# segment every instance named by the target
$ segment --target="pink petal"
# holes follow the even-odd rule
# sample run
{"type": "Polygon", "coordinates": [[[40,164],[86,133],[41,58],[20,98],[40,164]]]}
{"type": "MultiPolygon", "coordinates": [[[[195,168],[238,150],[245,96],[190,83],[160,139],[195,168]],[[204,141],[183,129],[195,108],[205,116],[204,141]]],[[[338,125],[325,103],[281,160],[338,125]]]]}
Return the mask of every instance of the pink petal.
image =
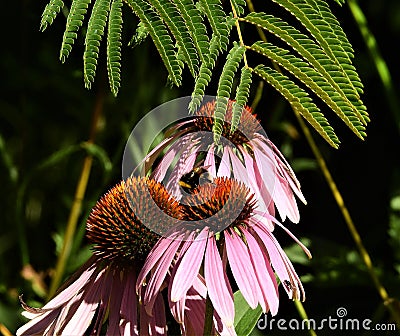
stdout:
{"type": "Polygon", "coordinates": [[[78,278],[76,279],[77,274],[79,274],[79,271],[75,272],[63,287],[67,286],[69,283],[69,286],[64,289],[60,292],[42,308],[43,310],[52,309],[58,307],[73,298],[88,282],[88,281],[96,271],[96,257],[92,257],[80,268],[85,270],[80,274],[78,278]]]}
{"type": "Polygon", "coordinates": [[[231,172],[229,156],[228,147],[224,147],[224,149],[220,164],[218,170],[217,177],[229,177],[231,176],[231,172]]]}
{"type": "Polygon", "coordinates": [[[271,261],[272,265],[280,280],[284,284],[284,288],[291,299],[296,299],[300,296],[304,296],[304,290],[302,286],[301,282],[292,265],[290,261],[286,255],[273,235],[261,225],[257,225],[256,220],[255,223],[252,227],[259,237],[259,239],[263,242],[266,249],[266,254],[268,254],[271,261]]]}
{"type": "Polygon", "coordinates": [[[241,239],[237,235],[234,230],[226,230],[224,235],[227,254],[231,270],[235,280],[241,292],[251,308],[254,309],[257,307],[259,299],[258,296],[262,297],[258,287],[254,280],[254,272],[249,254],[247,248],[241,239]]]}
{"type": "Polygon", "coordinates": [[[282,224],[272,216],[267,213],[263,212],[260,212],[256,210],[255,209],[254,213],[259,215],[264,219],[266,219],[272,221],[278,225],[280,227],[297,243],[311,260],[312,257],[311,253],[305,245],[282,224]]]}
{"type": "Polygon", "coordinates": [[[174,232],[169,236],[164,238],[160,238],[159,240],[152,249],[147,257],[143,266],[138,276],[136,286],[136,290],[139,294],[142,286],[145,282],[146,277],[150,273],[154,266],[158,263],[160,258],[170,247],[170,245],[180,241],[184,238],[184,233],[180,232],[174,232]]]}
{"type": "Polygon", "coordinates": [[[227,149],[232,163],[233,177],[239,181],[244,183],[247,187],[249,184],[249,175],[245,167],[240,160],[233,152],[228,146],[227,149]]]}
{"type": "Polygon", "coordinates": [[[100,295],[102,286],[105,280],[109,281],[106,275],[106,271],[101,271],[97,276],[96,280],[89,285],[85,291],[81,301],[77,309],[73,313],[73,314],[68,320],[68,322],[63,330],[61,335],[83,335],[90,325],[98,307],[100,302],[100,295]]]}
{"type": "Polygon", "coordinates": [[[164,301],[161,293],[160,292],[155,301],[154,308],[154,313],[153,317],[152,326],[153,326],[151,335],[166,335],[166,319],[164,301]]]}
{"type": "Polygon", "coordinates": [[[260,247],[256,240],[250,232],[243,228],[242,227],[242,231],[245,236],[248,246],[251,258],[251,261],[256,275],[257,281],[263,296],[263,300],[259,301],[264,313],[266,313],[268,306],[273,316],[277,314],[279,305],[278,289],[274,274],[269,262],[268,256],[264,256],[263,251],[260,247]]]}
{"type": "Polygon", "coordinates": [[[209,166],[208,170],[210,174],[214,177],[216,177],[216,167],[214,153],[214,145],[212,144],[209,149],[206,156],[204,163],[205,166],[209,166]]]}
{"type": "Polygon", "coordinates": [[[261,194],[261,191],[257,183],[257,179],[256,172],[254,168],[254,161],[252,157],[243,149],[241,149],[241,152],[244,158],[245,164],[245,168],[247,172],[248,176],[248,185],[251,190],[256,196],[258,201],[257,204],[259,209],[264,210],[266,210],[271,200],[270,198],[267,203],[264,202],[264,198],[261,194]]]}
{"type": "MultiPolygon", "coordinates": [[[[109,300],[109,318],[108,327],[106,332],[106,336],[115,336],[120,334],[120,328],[121,314],[120,316],[122,302],[124,291],[124,285],[121,280],[120,276],[120,272],[116,271],[113,275],[113,282],[111,290],[108,294],[109,300]]],[[[134,301],[136,298],[134,295],[133,297],[134,301]]],[[[132,283],[131,286],[133,285],[135,283],[132,283]]]]}
{"type": "Polygon", "coordinates": [[[223,265],[217,248],[214,235],[209,238],[205,254],[204,273],[210,299],[216,311],[225,325],[229,327],[233,326],[234,318],[234,310],[233,295],[228,281],[227,280],[223,265]]]}
{"type": "Polygon", "coordinates": [[[42,315],[35,318],[30,321],[22,326],[16,331],[16,335],[19,336],[28,336],[40,334],[43,334],[43,331],[55,321],[59,312],[58,310],[50,310],[42,315]]]}
{"type": "Polygon", "coordinates": [[[139,334],[138,326],[137,305],[138,299],[136,295],[135,288],[136,278],[134,272],[129,272],[124,279],[125,287],[122,299],[120,311],[121,320],[119,329],[121,336],[138,336],[139,334]]]}
{"type": "Polygon", "coordinates": [[[161,285],[162,285],[173,260],[178,249],[182,241],[177,240],[173,240],[169,245],[167,249],[163,255],[159,255],[159,262],[155,266],[155,268],[147,286],[144,296],[144,300],[143,304],[145,305],[146,311],[149,315],[153,315],[152,314],[153,305],[159,293],[161,285]]]}
{"type": "Polygon", "coordinates": [[[181,299],[192,285],[195,278],[196,278],[203,260],[204,253],[208,235],[208,229],[206,226],[199,234],[189,247],[180,262],[177,270],[173,278],[173,282],[171,290],[171,300],[176,302],[181,299]]]}

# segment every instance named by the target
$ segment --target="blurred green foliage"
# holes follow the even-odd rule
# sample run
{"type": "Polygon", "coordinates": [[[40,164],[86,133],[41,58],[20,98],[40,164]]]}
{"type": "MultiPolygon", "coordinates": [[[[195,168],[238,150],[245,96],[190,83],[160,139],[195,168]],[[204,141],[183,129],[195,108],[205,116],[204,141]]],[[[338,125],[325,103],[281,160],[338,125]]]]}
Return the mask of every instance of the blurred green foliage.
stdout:
{"type": "MultiPolygon", "coordinates": [[[[55,21],[53,29],[39,33],[40,15],[47,1],[10,1],[1,18],[2,31],[0,119],[0,176],[1,186],[0,215],[0,320],[12,333],[24,320],[20,315],[18,295],[23,294],[29,304],[43,305],[62,241],[84,157],[89,153],[95,157],[80,217],[80,222],[65,275],[71,274],[90,254],[84,238],[84,224],[91,207],[99,197],[121,178],[121,159],[127,137],[137,121],[147,112],[161,103],[176,97],[191,94],[192,84],[190,76],[184,79],[182,89],[172,89],[166,85],[167,75],[153,45],[147,41],[134,50],[127,46],[138,22],[125,22],[122,85],[118,98],[114,98],[108,90],[104,63],[98,64],[103,74],[97,77],[93,90],[83,88],[81,50],[75,50],[64,65],[59,62],[58,55],[64,22],[60,19],[55,21]],[[87,144],[95,104],[101,104],[102,113],[94,146],[87,144]]],[[[356,52],[355,64],[365,85],[364,99],[372,121],[367,130],[368,136],[364,142],[357,139],[339,122],[335,126],[343,143],[338,151],[333,150],[321,140],[317,140],[383,283],[394,298],[400,298],[400,163],[399,150],[400,130],[394,120],[400,113],[388,100],[371,57],[348,7],[334,9],[356,52]]],[[[357,253],[343,220],[290,109],[272,90],[265,88],[256,110],[271,139],[281,148],[295,169],[308,202],[307,206],[299,205],[302,218],[298,225],[286,224],[291,231],[307,243],[313,255],[311,262],[299,256],[299,251],[290,247],[291,241],[283,232],[275,232],[283,245],[288,246],[288,254],[295,262],[298,273],[303,276],[307,297],[304,305],[309,316],[318,320],[334,314],[338,307],[346,307],[351,317],[370,318],[381,322],[390,321],[357,253]]],[[[400,33],[400,5],[397,0],[366,0],[361,3],[370,31],[374,34],[392,77],[394,100],[400,95],[399,51],[394,46],[400,33]]],[[[279,316],[290,318],[298,316],[294,307],[282,291],[279,316]]],[[[251,97],[256,93],[253,87],[251,97]]]]}

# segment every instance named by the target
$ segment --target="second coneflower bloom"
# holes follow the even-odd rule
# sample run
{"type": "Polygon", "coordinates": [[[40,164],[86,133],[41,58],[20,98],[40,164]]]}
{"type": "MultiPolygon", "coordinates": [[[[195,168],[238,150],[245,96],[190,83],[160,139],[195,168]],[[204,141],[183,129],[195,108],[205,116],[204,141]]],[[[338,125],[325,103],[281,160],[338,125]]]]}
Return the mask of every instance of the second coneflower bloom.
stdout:
{"type": "Polygon", "coordinates": [[[243,108],[237,129],[232,133],[230,119],[231,121],[234,101],[228,101],[220,142],[216,144],[213,140],[214,115],[216,104],[215,100],[203,104],[194,116],[178,123],[169,128],[166,132],[166,138],[150,152],[144,161],[148,168],[155,160],[158,153],[165,149],[165,154],[154,167],[152,177],[158,181],[163,181],[170,193],[179,198],[184,194],[178,183],[182,176],[188,173],[195,167],[201,165],[207,168],[212,177],[230,177],[242,182],[257,196],[257,208],[261,211],[265,211],[274,216],[276,208],[282,221],[287,218],[296,224],[300,217],[294,194],[304,203],[307,203],[301,191],[299,183],[292,169],[281,153],[268,137],[249,107],[243,108]],[[172,166],[172,172],[168,175],[168,170],[172,166]]]}

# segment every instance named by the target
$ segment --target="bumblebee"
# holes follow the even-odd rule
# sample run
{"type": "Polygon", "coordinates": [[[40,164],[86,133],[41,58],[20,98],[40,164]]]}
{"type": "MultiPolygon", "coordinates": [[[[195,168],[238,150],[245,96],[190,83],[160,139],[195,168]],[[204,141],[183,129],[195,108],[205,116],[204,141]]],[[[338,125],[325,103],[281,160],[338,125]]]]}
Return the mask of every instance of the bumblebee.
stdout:
{"type": "Polygon", "coordinates": [[[207,169],[209,167],[200,166],[202,167],[196,167],[189,172],[183,175],[182,176],[180,180],[178,182],[179,185],[186,193],[191,194],[195,193],[196,189],[197,188],[205,183],[213,183],[213,179],[211,174],[209,173],[207,169]]]}

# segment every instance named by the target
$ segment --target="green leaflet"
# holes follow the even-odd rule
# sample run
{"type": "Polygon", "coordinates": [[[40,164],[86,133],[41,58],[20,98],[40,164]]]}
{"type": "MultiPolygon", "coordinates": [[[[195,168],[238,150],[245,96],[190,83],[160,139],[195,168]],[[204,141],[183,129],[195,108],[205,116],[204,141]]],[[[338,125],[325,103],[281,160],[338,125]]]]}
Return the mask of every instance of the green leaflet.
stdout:
{"type": "Polygon", "coordinates": [[[228,36],[229,34],[229,30],[226,22],[227,18],[225,13],[222,8],[220,0],[198,0],[203,9],[206,15],[212,29],[213,35],[217,35],[218,47],[219,50],[226,50],[229,40],[228,36]]]}
{"type": "Polygon", "coordinates": [[[199,11],[191,0],[175,0],[174,2],[182,17],[185,23],[186,28],[196,48],[199,58],[202,63],[209,61],[208,55],[209,51],[209,41],[207,33],[206,28],[203,22],[199,11]]]}
{"type": "Polygon", "coordinates": [[[141,43],[146,39],[149,34],[149,33],[145,25],[140,21],[137,26],[135,34],[132,37],[128,45],[132,47],[135,47],[141,43]]]}
{"type": "Polygon", "coordinates": [[[64,32],[62,44],[60,52],[60,59],[63,64],[71,52],[71,50],[77,36],[77,33],[82,25],[83,23],[84,17],[87,11],[88,6],[92,0],[73,0],[70,11],[67,20],[66,27],[64,32]]]}
{"type": "Polygon", "coordinates": [[[176,86],[180,86],[181,82],[181,62],[177,60],[174,44],[164,23],[151,5],[143,0],[125,0],[127,3],[140,19],[146,27],[166,67],[169,74],[169,77],[176,86]]]}
{"type": "Polygon", "coordinates": [[[327,120],[320,111],[318,107],[314,104],[308,94],[301,88],[294,83],[286,76],[269,67],[263,65],[259,65],[254,68],[254,72],[275,88],[290,104],[295,109],[307,120],[328,143],[335,148],[337,148],[340,142],[327,120]]]}
{"type": "Polygon", "coordinates": [[[99,48],[101,40],[104,34],[105,27],[110,9],[111,0],[97,0],[94,5],[88,24],[88,27],[85,40],[84,61],[84,75],[85,87],[90,89],[94,79],[96,71],[98,58],[99,54],[99,48]]]}
{"type": "Polygon", "coordinates": [[[280,38],[292,48],[307,62],[330,83],[341,96],[353,110],[353,114],[365,124],[370,118],[365,117],[366,111],[365,107],[357,96],[354,87],[349,81],[347,76],[342,68],[330,59],[328,56],[315,41],[287,23],[276,17],[262,13],[251,13],[243,19],[246,21],[255,24],[280,38]]]}
{"type": "Polygon", "coordinates": [[[219,142],[218,141],[222,132],[222,127],[226,112],[227,103],[232,89],[233,81],[236,72],[238,68],[239,64],[243,57],[245,51],[245,47],[235,43],[228,55],[220,76],[217,92],[217,97],[215,110],[214,117],[214,124],[213,129],[215,142],[219,142]]]}
{"type": "Polygon", "coordinates": [[[172,34],[176,40],[179,51],[182,56],[182,60],[187,64],[190,71],[193,77],[195,77],[198,71],[199,65],[199,61],[197,53],[196,48],[190,35],[188,31],[184,20],[177,8],[174,4],[168,0],[150,0],[151,4],[154,6],[158,13],[170,30],[172,34]]]}
{"type": "Polygon", "coordinates": [[[233,103],[232,112],[232,116],[231,127],[230,131],[233,132],[235,131],[239,123],[242,112],[242,110],[247,102],[249,95],[250,91],[250,87],[252,80],[252,74],[251,69],[245,66],[241,71],[241,75],[239,84],[236,90],[235,102],[233,103]]]}
{"type": "Polygon", "coordinates": [[[109,82],[111,90],[114,96],[117,96],[121,81],[121,49],[122,41],[121,43],[122,25],[122,0],[114,0],[111,5],[108,25],[107,48],[107,66],[109,82]]]}
{"type": "Polygon", "coordinates": [[[284,68],[296,77],[318,96],[336,113],[357,136],[363,139],[365,135],[365,127],[353,113],[353,106],[345,97],[341,96],[323,75],[319,73],[307,63],[301,59],[289,53],[289,51],[275,46],[269,43],[257,42],[250,48],[253,50],[259,52],[284,68]]]}
{"type": "MultiPolygon", "coordinates": [[[[340,67],[347,82],[351,85],[355,100],[359,98],[359,92],[362,92],[362,84],[359,77],[352,64],[348,53],[344,50],[343,46],[348,42],[347,39],[343,41],[343,36],[335,35],[332,28],[329,23],[330,21],[329,17],[322,17],[321,14],[330,11],[328,7],[324,5],[324,11],[319,11],[304,0],[273,0],[292,14],[309,32],[317,42],[325,53],[333,63],[340,67]]],[[[362,106],[359,107],[363,112],[357,111],[359,117],[365,124],[367,121],[366,109],[362,106]]],[[[316,1],[320,4],[322,0],[316,1]]]]}
{"type": "Polygon", "coordinates": [[[53,21],[58,14],[61,10],[64,5],[63,1],[61,0],[51,0],[46,6],[42,14],[40,26],[40,31],[44,31],[48,26],[52,24],[53,21]]]}

